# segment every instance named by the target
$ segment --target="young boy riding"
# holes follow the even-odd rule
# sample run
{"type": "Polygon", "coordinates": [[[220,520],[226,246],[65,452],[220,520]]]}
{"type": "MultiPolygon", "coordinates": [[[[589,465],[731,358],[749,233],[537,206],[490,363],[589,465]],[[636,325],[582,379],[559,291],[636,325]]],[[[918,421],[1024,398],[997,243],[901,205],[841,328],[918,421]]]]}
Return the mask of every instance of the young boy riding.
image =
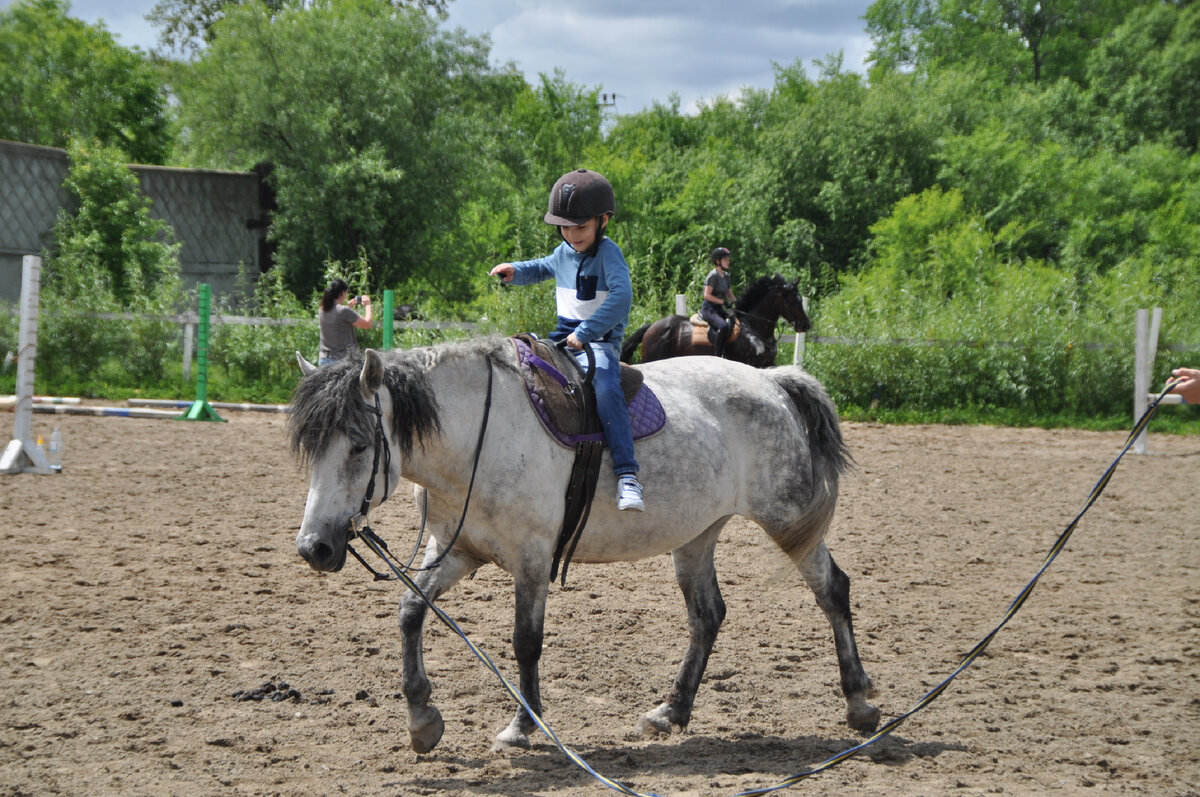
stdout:
{"type": "Polygon", "coordinates": [[[609,181],[597,172],[581,169],[562,175],[551,189],[545,223],[556,226],[563,241],[551,254],[533,260],[500,264],[491,269],[490,275],[500,275],[504,281],[523,286],[554,277],[556,284],[557,327],[549,336],[553,341],[564,341],[578,361],[586,363],[585,345],[593,351],[595,362],[593,381],[597,410],[613,461],[613,471],[617,478],[618,509],[644,511],[642,486],[636,475],[639,467],[634,455],[633,435],[620,380],[620,347],[632,304],[632,288],[628,266],[619,247],[604,232],[615,211],[615,194],[609,181]]]}

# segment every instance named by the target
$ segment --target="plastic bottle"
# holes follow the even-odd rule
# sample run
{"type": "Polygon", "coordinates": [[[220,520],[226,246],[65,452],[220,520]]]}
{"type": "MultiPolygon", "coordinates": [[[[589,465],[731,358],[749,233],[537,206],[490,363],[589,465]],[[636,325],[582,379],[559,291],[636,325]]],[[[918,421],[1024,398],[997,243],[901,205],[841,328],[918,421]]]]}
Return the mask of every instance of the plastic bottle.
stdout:
{"type": "Polygon", "coordinates": [[[47,458],[50,466],[56,470],[61,471],[62,465],[63,440],[59,428],[55,427],[52,432],[47,453],[47,458]]]}

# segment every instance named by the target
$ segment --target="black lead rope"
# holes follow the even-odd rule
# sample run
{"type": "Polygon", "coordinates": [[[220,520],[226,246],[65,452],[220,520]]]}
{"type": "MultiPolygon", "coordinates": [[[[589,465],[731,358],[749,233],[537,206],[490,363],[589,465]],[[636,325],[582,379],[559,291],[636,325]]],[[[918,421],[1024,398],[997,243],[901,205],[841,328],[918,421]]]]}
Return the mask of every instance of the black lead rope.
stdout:
{"type": "MultiPolygon", "coordinates": [[[[1145,430],[1165,395],[1173,390],[1180,380],[1171,380],[1135,425],[1118,454],[1092,489],[1080,511],[1058,537],[1037,572],[1009,606],[998,625],[966,654],[952,673],[916,703],[914,707],[889,721],[863,742],[840,752],[820,763],[774,784],[738,792],[734,797],[761,797],[793,786],[849,760],[894,731],[907,720],[943,694],[959,674],[972,664],[1024,604],[1038,581],[1065,546],[1078,524],[1106,487],[1120,462],[1138,436],[1145,430]]],[[[478,648],[449,616],[418,588],[407,574],[388,563],[395,573],[394,579],[403,581],[408,588],[418,595],[443,623],[461,637],[472,652],[501,682],[507,692],[519,703],[534,722],[574,764],[611,790],[634,797],[659,797],[654,792],[638,792],[628,785],[605,776],[594,769],[575,751],[563,743],[555,733],[530,706],[522,694],[501,672],[484,651],[478,648]]],[[[387,562],[383,552],[374,546],[372,534],[365,542],[387,562]]]]}

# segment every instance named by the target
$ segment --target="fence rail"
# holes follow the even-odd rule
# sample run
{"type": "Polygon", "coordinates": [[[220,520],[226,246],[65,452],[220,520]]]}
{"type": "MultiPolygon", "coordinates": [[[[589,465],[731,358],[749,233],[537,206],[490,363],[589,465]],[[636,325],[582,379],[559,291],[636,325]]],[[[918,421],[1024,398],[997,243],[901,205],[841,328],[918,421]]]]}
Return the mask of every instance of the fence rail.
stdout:
{"type": "MultiPolygon", "coordinates": [[[[226,315],[213,315],[210,322],[215,325],[286,326],[316,326],[319,322],[314,318],[301,319],[289,318],[274,318],[226,315]]],[[[116,320],[167,321],[188,325],[198,324],[198,315],[194,313],[163,315],[124,313],[91,313],[86,316],[103,320],[116,320]]],[[[477,329],[479,325],[473,322],[401,321],[393,321],[393,329],[415,329],[432,330],[455,329],[470,331],[477,329]]]]}
{"type": "MultiPolygon", "coordinates": [[[[872,345],[921,346],[960,346],[977,348],[984,347],[1025,348],[1030,344],[1007,341],[995,341],[934,339],[881,338],[877,339],[789,334],[778,338],[781,343],[796,343],[802,341],[830,345],[868,346],[872,345]]],[[[1128,347],[1129,343],[1114,342],[1106,343],[1084,343],[1072,343],[1074,348],[1093,350],[1102,350],[1128,347]]],[[[1191,351],[1200,351],[1200,344],[1159,344],[1158,350],[1186,352],[1191,351]]]]}
{"type": "MultiPolygon", "coordinates": [[[[118,313],[90,313],[85,315],[99,320],[169,322],[183,325],[182,377],[186,381],[190,379],[196,329],[200,317],[195,313],[160,315],[122,312],[118,313]]],[[[293,318],[273,318],[213,314],[209,322],[214,325],[239,325],[276,327],[317,326],[319,322],[316,318],[297,319],[293,318]]],[[[393,320],[393,331],[406,329],[429,330],[452,330],[475,331],[480,325],[473,322],[397,321],[393,320]]]]}

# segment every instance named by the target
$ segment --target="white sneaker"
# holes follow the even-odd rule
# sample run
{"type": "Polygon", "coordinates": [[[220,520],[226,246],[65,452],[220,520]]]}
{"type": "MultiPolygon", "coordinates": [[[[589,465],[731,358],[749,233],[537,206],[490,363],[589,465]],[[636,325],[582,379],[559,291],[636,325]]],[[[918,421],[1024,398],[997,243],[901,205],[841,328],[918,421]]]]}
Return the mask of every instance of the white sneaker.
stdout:
{"type": "Polygon", "coordinates": [[[642,496],[642,485],[634,474],[626,474],[618,477],[617,492],[618,510],[626,510],[643,511],[645,507],[642,496]]]}

